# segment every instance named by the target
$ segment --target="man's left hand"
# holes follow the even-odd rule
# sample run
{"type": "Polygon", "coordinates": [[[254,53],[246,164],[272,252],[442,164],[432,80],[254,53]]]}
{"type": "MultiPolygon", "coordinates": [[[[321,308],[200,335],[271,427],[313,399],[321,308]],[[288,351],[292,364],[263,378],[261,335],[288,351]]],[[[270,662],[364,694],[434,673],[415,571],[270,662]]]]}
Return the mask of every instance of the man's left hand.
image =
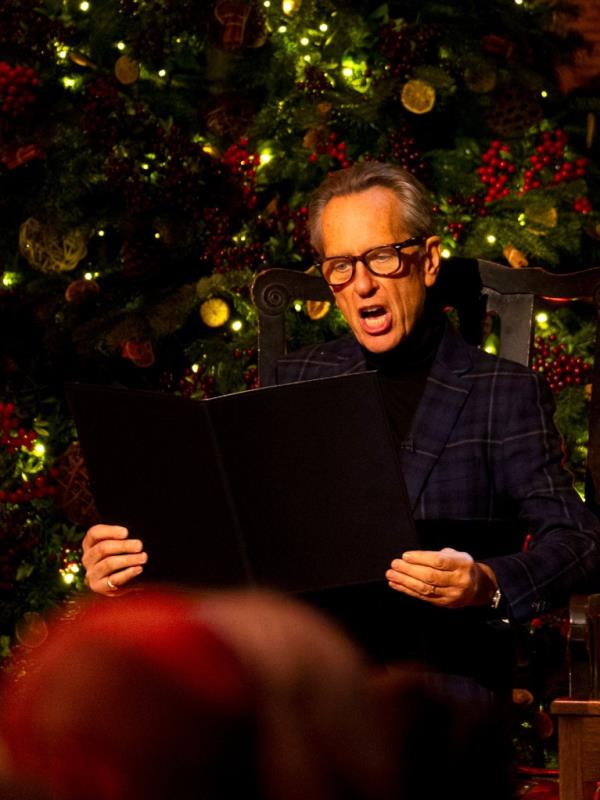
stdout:
{"type": "Polygon", "coordinates": [[[451,608],[484,605],[490,602],[497,588],[497,584],[494,573],[489,566],[474,561],[471,555],[449,548],[445,548],[439,551],[406,551],[402,557],[392,561],[391,567],[386,573],[386,578],[392,589],[423,600],[434,605],[451,608]]]}

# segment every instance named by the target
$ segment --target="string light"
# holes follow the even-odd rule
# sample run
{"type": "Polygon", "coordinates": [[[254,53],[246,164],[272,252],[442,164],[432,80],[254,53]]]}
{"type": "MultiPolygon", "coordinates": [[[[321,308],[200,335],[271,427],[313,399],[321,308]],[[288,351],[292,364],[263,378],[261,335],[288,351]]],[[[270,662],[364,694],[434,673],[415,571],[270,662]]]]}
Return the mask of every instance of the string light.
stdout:
{"type": "Polygon", "coordinates": [[[200,366],[198,363],[195,363],[191,365],[191,370],[194,374],[198,373],[200,366]]]}
{"type": "Polygon", "coordinates": [[[536,322],[541,325],[547,325],[549,318],[548,314],[545,312],[539,312],[535,317],[536,322]]]}
{"type": "Polygon", "coordinates": [[[270,152],[266,151],[265,151],[260,154],[260,162],[261,166],[266,164],[270,162],[273,158],[273,156],[270,152]]]}
{"type": "Polygon", "coordinates": [[[102,238],[103,237],[105,236],[105,231],[102,229],[101,229],[97,231],[97,236],[102,238]]]}
{"type": "Polygon", "coordinates": [[[284,33],[287,31],[287,26],[283,25],[282,25],[278,27],[278,32],[283,34],[284,33]]]}
{"type": "Polygon", "coordinates": [[[14,286],[18,281],[18,277],[16,273],[9,272],[5,272],[2,276],[2,282],[1,280],[3,286],[8,288],[14,286]]]}
{"type": "Polygon", "coordinates": [[[319,30],[322,32],[326,32],[327,31],[329,26],[325,23],[321,23],[319,26],[319,30]]]}
{"type": "Polygon", "coordinates": [[[71,77],[66,76],[62,78],[62,82],[65,87],[70,89],[75,87],[76,83],[75,79],[71,77]]]}
{"type": "Polygon", "coordinates": [[[293,306],[295,311],[299,313],[302,309],[302,305],[300,302],[296,301],[293,306]]]}
{"type": "Polygon", "coordinates": [[[548,96],[548,92],[546,90],[542,90],[540,93],[542,98],[547,98],[548,96]]]}
{"type": "Polygon", "coordinates": [[[236,320],[231,323],[231,330],[235,332],[239,332],[242,329],[243,325],[241,321],[242,320],[236,320]]]}
{"type": "Polygon", "coordinates": [[[80,3],[79,7],[81,11],[85,12],[89,11],[91,3],[87,1],[89,0],[84,0],[80,3]]]}
{"type": "Polygon", "coordinates": [[[516,5],[523,5],[524,1],[525,0],[514,0],[516,5]]]}
{"type": "Polygon", "coordinates": [[[161,236],[160,232],[155,232],[154,234],[154,238],[156,239],[160,239],[161,237],[161,236]]]}
{"type": "Polygon", "coordinates": [[[58,57],[63,60],[67,58],[68,54],[68,50],[64,48],[63,48],[58,51],[58,57]]]}
{"type": "Polygon", "coordinates": [[[310,40],[306,37],[302,37],[300,40],[300,44],[304,46],[307,46],[310,42],[310,40]]]}
{"type": "Polygon", "coordinates": [[[489,244],[494,244],[496,241],[496,237],[492,234],[491,234],[487,236],[486,239],[489,244]]]}
{"type": "Polygon", "coordinates": [[[451,257],[451,252],[449,249],[445,248],[443,250],[442,248],[441,254],[442,258],[447,259],[451,257]]]}
{"type": "Polygon", "coordinates": [[[263,4],[264,6],[264,7],[268,8],[272,5],[271,4],[270,0],[264,0],[263,4]]]}
{"type": "Polygon", "coordinates": [[[342,73],[345,77],[349,78],[353,76],[353,71],[351,67],[345,67],[342,69],[342,73]]]}
{"type": "Polygon", "coordinates": [[[84,279],[88,281],[94,280],[93,279],[94,275],[90,272],[86,272],[84,275],[84,279]]]}
{"type": "Polygon", "coordinates": [[[120,41],[116,44],[117,49],[120,51],[122,51],[126,49],[126,45],[124,42],[120,41]]]}
{"type": "Polygon", "coordinates": [[[37,456],[42,457],[46,454],[46,449],[44,445],[40,443],[37,443],[34,447],[34,452],[37,456]]]}
{"type": "Polygon", "coordinates": [[[283,12],[287,15],[293,13],[295,6],[295,0],[283,0],[282,4],[282,8],[283,12]]]}
{"type": "Polygon", "coordinates": [[[159,77],[164,77],[167,75],[167,71],[164,69],[160,69],[158,72],[159,77]]]}

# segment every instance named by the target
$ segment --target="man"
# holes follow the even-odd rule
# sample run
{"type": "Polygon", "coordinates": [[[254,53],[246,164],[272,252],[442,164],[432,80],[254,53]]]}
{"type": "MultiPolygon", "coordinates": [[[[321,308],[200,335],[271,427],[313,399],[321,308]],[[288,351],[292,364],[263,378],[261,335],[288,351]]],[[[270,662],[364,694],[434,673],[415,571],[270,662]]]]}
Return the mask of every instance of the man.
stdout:
{"type": "MultiPolygon", "coordinates": [[[[353,335],[284,357],[278,365],[278,382],[285,383],[374,368],[379,371],[385,403],[400,457],[414,514],[421,531],[423,547],[393,560],[385,576],[391,590],[411,602],[393,606],[388,593],[374,602],[357,595],[347,606],[364,619],[359,625],[368,640],[375,619],[380,625],[372,646],[385,659],[408,655],[420,658],[422,649],[405,648],[402,642],[433,626],[439,635],[426,637],[425,650],[438,643],[430,660],[443,668],[482,676],[493,664],[492,650],[486,647],[492,605],[510,619],[521,621],[564,603],[573,589],[582,590],[600,571],[600,531],[597,519],[582,505],[562,464],[561,442],[552,422],[553,403],[544,379],[519,365],[493,357],[465,344],[429,299],[440,267],[440,241],[433,231],[429,200],[422,186],[400,168],[369,161],[330,175],[313,197],[310,213],[311,240],[321,257],[320,266],[353,335]],[[473,620],[479,624],[478,654],[487,649],[486,664],[471,669],[473,620]],[[461,654],[460,662],[443,663],[449,649],[461,654]],[[528,551],[520,549],[526,532],[532,535],[528,551]],[[412,620],[409,636],[399,623],[412,620]]],[[[142,571],[145,558],[140,541],[128,539],[126,530],[96,525],[84,538],[84,559],[88,585],[95,591],[111,595],[142,571]]]]}

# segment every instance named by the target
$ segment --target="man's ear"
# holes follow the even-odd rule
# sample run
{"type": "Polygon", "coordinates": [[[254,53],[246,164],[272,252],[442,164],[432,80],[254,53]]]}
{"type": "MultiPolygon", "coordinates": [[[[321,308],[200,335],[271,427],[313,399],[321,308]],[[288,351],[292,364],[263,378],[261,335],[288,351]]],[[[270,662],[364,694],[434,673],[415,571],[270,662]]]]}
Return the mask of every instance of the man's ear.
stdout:
{"type": "Polygon", "coordinates": [[[431,236],[426,239],[425,246],[425,254],[423,260],[423,274],[426,287],[431,287],[435,282],[438,276],[441,260],[441,243],[439,237],[435,236],[431,236]]]}

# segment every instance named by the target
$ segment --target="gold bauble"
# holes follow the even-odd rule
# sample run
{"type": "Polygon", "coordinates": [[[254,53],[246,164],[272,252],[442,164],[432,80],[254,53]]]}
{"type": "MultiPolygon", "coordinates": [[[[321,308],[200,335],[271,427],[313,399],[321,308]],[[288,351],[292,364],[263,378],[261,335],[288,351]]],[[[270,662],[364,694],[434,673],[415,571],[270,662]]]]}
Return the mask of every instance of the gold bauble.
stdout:
{"type": "Polygon", "coordinates": [[[213,328],[217,328],[226,324],[231,314],[231,310],[226,301],[218,297],[213,297],[202,302],[200,309],[200,316],[204,324],[208,327],[213,328]]]}
{"type": "Polygon", "coordinates": [[[20,644],[31,649],[38,647],[45,641],[48,635],[48,628],[43,616],[36,612],[25,612],[16,624],[15,629],[16,637],[20,644]]]}
{"type": "Polygon", "coordinates": [[[418,79],[410,79],[403,87],[400,98],[403,106],[409,111],[416,114],[424,114],[429,112],[434,108],[436,97],[436,93],[434,87],[425,81],[418,79]]]}
{"type": "Polygon", "coordinates": [[[116,77],[119,82],[124,85],[129,85],[135,83],[138,79],[140,75],[140,67],[138,62],[126,55],[121,55],[115,63],[114,72],[116,77]]]}

